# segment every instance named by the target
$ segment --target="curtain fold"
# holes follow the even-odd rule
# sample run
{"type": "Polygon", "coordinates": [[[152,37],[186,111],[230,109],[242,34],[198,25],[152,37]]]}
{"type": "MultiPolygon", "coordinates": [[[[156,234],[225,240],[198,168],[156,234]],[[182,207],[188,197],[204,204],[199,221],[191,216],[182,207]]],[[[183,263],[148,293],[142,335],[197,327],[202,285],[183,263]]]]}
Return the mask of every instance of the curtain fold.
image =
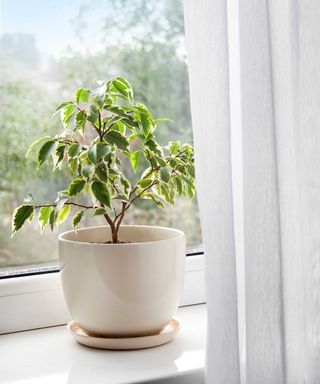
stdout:
{"type": "Polygon", "coordinates": [[[207,369],[208,383],[215,377],[215,383],[239,384],[239,375],[237,312],[237,295],[233,225],[231,172],[230,131],[228,72],[227,17],[225,1],[205,1],[200,5],[195,1],[185,1],[185,20],[188,52],[190,52],[189,61],[191,93],[191,105],[194,130],[194,139],[197,156],[196,167],[199,205],[204,243],[207,256],[206,261],[206,287],[211,296],[208,302],[208,308],[210,315],[210,325],[208,329],[207,353],[208,360],[207,369]],[[210,22],[207,21],[210,14],[210,22]]]}
{"type": "MultiPolygon", "coordinates": [[[[242,142],[237,144],[242,146],[243,208],[243,223],[245,262],[245,310],[246,360],[242,384],[320,384],[320,21],[320,2],[316,0],[239,0],[240,81],[241,85],[242,142]]],[[[207,383],[219,384],[240,383],[239,360],[236,262],[233,211],[242,207],[233,206],[231,168],[228,27],[232,21],[227,13],[226,0],[184,0],[192,114],[195,139],[197,184],[206,259],[208,314],[207,383]]],[[[228,0],[230,6],[235,0],[228,0]]]]}
{"type": "Polygon", "coordinates": [[[257,382],[279,384],[285,382],[285,365],[283,349],[283,315],[281,241],[279,196],[275,128],[275,120],[273,96],[273,76],[268,0],[253,1],[249,0],[242,0],[239,11],[241,79],[242,79],[241,90],[243,141],[244,227],[245,261],[246,289],[246,347],[247,383],[257,382]]]}

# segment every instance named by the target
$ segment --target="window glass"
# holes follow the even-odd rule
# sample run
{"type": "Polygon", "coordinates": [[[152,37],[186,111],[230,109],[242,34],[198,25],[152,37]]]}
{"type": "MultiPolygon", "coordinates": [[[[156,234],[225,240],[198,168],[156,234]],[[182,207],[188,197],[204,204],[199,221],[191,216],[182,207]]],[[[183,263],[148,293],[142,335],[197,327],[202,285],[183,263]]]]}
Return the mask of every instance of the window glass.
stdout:
{"type": "MultiPolygon", "coordinates": [[[[162,145],[171,140],[191,141],[192,137],[183,21],[182,0],[87,0],[0,0],[1,8],[0,53],[0,159],[0,270],[28,264],[50,263],[57,261],[57,233],[47,230],[41,236],[36,220],[25,227],[11,240],[11,214],[15,207],[20,204],[31,190],[39,202],[54,201],[57,191],[67,188],[68,176],[58,172],[52,174],[48,164],[36,172],[36,158],[24,158],[29,144],[41,135],[54,134],[61,128],[59,119],[49,119],[57,104],[71,97],[75,89],[82,87],[92,87],[94,80],[109,79],[116,75],[122,75],[130,81],[136,91],[135,99],[148,105],[154,116],[171,118],[175,123],[162,124],[158,129],[158,139],[162,145]]],[[[126,218],[125,223],[146,224],[170,226],[182,229],[186,233],[189,247],[199,246],[201,239],[200,228],[196,200],[191,202],[180,198],[175,206],[160,210],[148,201],[138,201],[126,218]]],[[[87,218],[82,225],[99,225],[105,222],[87,218]]],[[[70,228],[70,222],[60,227],[62,231],[70,228]]]]}

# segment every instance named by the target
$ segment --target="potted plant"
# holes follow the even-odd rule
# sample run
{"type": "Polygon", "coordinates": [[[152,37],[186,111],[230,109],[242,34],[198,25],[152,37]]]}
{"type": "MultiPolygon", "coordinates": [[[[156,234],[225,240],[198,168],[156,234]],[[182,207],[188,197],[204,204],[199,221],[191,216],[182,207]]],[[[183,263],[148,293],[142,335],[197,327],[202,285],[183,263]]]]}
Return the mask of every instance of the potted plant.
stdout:
{"type": "Polygon", "coordinates": [[[24,204],[15,209],[11,230],[14,235],[27,222],[37,216],[42,231],[48,225],[52,230],[73,214],[72,224],[74,229],[59,236],[59,255],[63,289],[66,302],[72,316],[82,328],[96,335],[119,337],[147,335],[157,333],[171,320],[178,306],[184,273],[185,237],[181,231],[162,227],[122,225],[127,212],[137,199],[150,199],[157,206],[162,208],[167,204],[173,205],[177,196],[193,197],[195,192],[194,171],[194,153],[191,145],[173,141],[161,148],[155,137],[155,129],[161,119],[154,119],[146,106],[133,101],[133,90],[128,81],[119,76],[107,82],[98,82],[98,88],[91,90],[83,88],[77,90],[73,101],[62,102],[54,114],[60,114],[64,129],[54,137],[45,136],[35,141],[30,147],[27,155],[38,148],[38,168],[51,159],[53,160],[53,169],[68,170],[72,179],[67,189],[58,192],[55,203],[40,204],[30,193],[24,204]],[[107,226],[77,229],[85,214],[104,217],[107,226]]]}

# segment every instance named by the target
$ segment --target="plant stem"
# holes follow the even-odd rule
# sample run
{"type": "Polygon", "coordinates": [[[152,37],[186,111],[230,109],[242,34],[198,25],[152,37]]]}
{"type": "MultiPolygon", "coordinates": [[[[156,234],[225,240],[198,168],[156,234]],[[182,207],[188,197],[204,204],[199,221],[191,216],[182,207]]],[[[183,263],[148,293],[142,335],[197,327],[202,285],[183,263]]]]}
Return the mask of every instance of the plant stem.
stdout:
{"type": "Polygon", "coordinates": [[[158,180],[154,180],[150,186],[144,189],[130,201],[130,203],[126,205],[125,210],[126,211],[130,208],[133,202],[137,199],[146,191],[158,183],[158,180]]]}
{"type": "Polygon", "coordinates": [[[98,120],[99,128],[97,132],[98,132],[101,143],[103,140],[102,124],[101,118],[101,114],[99,110],[98,112],[98,120]]]}
{"type": "Polygon", "coordinates": [[[122,203],[122,209],[120,214],[117,218],[116,216],[115,223],[118,218],[118,221],[115,228],[116,230],[117,236],[119,231],[120,226],[125,214],[126,210],[127,203],[123,202],[122,203]]]}
{"type": "MultiPolygon", "coordinates": [[[[106,213],[103,215],[109,225],[111,232],[112,239],[112,243],[118,243],[118,234],[116,230],[116,227],[114,222],[108,214],[109,213],[106,213]]],[[[104,208],[104,204],[100,203],[101,207],[104,208]]]]}

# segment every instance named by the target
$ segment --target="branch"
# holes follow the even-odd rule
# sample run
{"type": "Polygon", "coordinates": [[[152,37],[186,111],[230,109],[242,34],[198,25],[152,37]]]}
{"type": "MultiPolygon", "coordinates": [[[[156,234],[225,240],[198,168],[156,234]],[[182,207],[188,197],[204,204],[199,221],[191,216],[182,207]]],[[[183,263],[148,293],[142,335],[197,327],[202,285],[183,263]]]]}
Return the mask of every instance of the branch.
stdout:
{"type": "Polygon", "coordinates": [[[168,164],[170,160],[176,158],[180,157],[180,155],[181,155],[188,151],[188,149],[186,149],[182,151],[177,154],[178,155],[172,156],[168,156],[166,159],[166,163],[168,164]]]}
{"type": "Polygon", "coordinates": [[[98,132],[100,140],[101,141],[103,141],[103,133],[101,129],[102,128],[101,115],[100,111],[98,111],[98,121],[99,127],[98,132]]]}
{"type": "Polygon", "coordinates": [[[81,145],[82,150],[87,150],[88,148],[89,147],[85,146],[77,141],[74,141],[66,139],[57,139],[58,142],[64,144],[68,144],[70,145],[76,143],[81,145]]]}
{"type": "Polygon", "coordinates": [[[121,192],[121,190],[120,192],[117,186],[116,187],[115,181],[117,179],[114,179],[113,181],[112,179],[112,184],[118,194],[122,193],[121,192]]]}
{"type": "Polygon", "coordinates": [[[138,188],[136,185],[131,191],[129,195],[129,201],[130,199],[134,193],[135,193],[138,188]]]}
{"type": "MultiPolygon", "coordinates": [[[[104,215],[103,215],[110,226],[113,233],[115,227],[114,224],[113,220],[110,217],[106,212],[104,215]]],[[[100,203],[100,205],[103,209],[104,208],[104,204],[100,203]]]]}
{"type": "MultiPolygon", "coordinates": [[[[125,215],[127,203],[123,202],[122,203],[122,208],[119,218],[118,216],[118,221],[116,225],[116,232],[118,232],[120,225],[125,215]]],[[[116,217],[115,221],[115,223],[117,219],[116,217]]]]}
{"type": "MultiPolygon", "coordinates": [[[[65,205],[71,205],[79,207],[86,209],[92,209],[95,207],[93,206],[87,206],[80,204],[72,202],[66,202],[65,205]]],[[[56,204],[43,204],[41,205],[35,205],[34,208],[39,209],[37,208],[46,207],[55,207],[58,205],[56,204]]]]}
{"type": "Polygon", "coordinates": [[[139,198],[144,192],[151,188],[158,183],[158,180],[154,180],[149,187],[146,188],[142,190],[139,194],[134,197],[126,207],[125,210],[127,211],[135,200],[139,198]]]}

